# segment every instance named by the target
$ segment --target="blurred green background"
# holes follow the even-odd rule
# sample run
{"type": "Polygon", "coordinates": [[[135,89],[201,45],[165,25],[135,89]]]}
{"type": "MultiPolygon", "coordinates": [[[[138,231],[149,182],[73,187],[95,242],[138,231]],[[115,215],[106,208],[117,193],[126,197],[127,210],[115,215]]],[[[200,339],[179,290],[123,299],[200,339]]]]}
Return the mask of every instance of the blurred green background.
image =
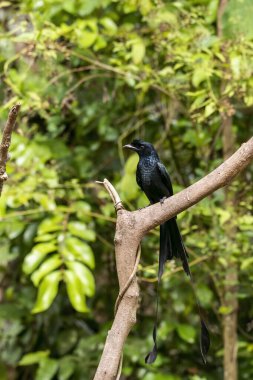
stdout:
{"type": "MultiPolygon", "coordinates": [[[[94,181],[107,178],[115,185],[126,207],[131,210],[149,204],[135,183],[136,155],[123,154],[122,146],[137,136],[154,143],[171,176],[175,193],[196,181],[220,164],[226,156],[252,135],[253,97],[253,0],[230,1],[206,0],[158,1],[152,0],[25,0],[0,2],[0,105],[1,127],[5,122],[10,107],[17,102],[21,102],[21,111],[11,146],[11,159],[8,163],[9,180],[5,184],[0,202],[0,379],[68,380],[91,379],[97,366],[107,332],[113,320],[113,310],[118,291],[113,242],[115,226],[115,211],[107,192],[94,181]]],[[[239,176],[226,191],[221,189],[177,217],[189,254],[199,299],[205,309],[212,340],[207,366],[203,366],[199,352],[197,311],[192,289],[178,262],[167,263],[161,290],[161,321],[158,333],[159,357],[153,366],[144,365],[144,357],[152,346],[152,326],[154,318],[159,238],[158,229],[144,238],[141,261],[138,273],[141,292],[138,320],[125,345],[122,380],[196,380],[237,379],[224,377],[223,356],[233,346],[234,353],[238,347],[238,379],[253,379],[253,343],[252,166],[239,176]],[[234,322],[232,329],[235,335],[224,333],[230,315],[234,322]]]]}

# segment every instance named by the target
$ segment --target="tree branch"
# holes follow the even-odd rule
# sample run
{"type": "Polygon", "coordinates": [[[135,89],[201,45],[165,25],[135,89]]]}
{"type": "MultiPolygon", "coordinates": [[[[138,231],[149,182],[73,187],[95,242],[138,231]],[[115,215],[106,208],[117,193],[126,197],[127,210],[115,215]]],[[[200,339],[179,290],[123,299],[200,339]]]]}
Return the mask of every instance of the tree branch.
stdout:
{"type": "Polygon", "coordinates": [[[7,121],[5,126],[3,130],[3,134],[2,139],[0,146],[0,197],[1,195],[4,182],[8,179],[8,177],[6,171],[6,164],[8,160],[8,152],[11,142],[11,137],[13,129],[15,125],[16,119],[20,108],[20,104],[17,104],[12,107],[9,113],[7,121]]]}
{"type": "Polygon", "coordinates": [[[138,304],[139,290],[136,275],[133,276],[134,270],[137,266],[138,262],[138,256],[136,256],[141,239],[148,231],[192,206],[216,190],[226,185],[253,160],[253,136],[249,141],[241,146],[235,153],[216,169],[200,180],[179,193],[165,200],[163,204],[158,203],[143,209],[131,212],[117,206],[122,204],[116,191],[107,179],[102,182],[112,197],[117,213],[117,219],[115,239],[114,238],[117,271],[118,275],[120,290],[120,294],[124,293],[118,305],[114,321],[111,329],[108,333],[102,356],[94,378],[94,380],[115,380],[117,376],[120,361],[124,343],[132,327],[136,321],[136,315],[138,304]],[[129,283],[129,287],[125,290],[125,286],[129,283]],[[130,282],[129,277],[133,278],[130,282]]]}

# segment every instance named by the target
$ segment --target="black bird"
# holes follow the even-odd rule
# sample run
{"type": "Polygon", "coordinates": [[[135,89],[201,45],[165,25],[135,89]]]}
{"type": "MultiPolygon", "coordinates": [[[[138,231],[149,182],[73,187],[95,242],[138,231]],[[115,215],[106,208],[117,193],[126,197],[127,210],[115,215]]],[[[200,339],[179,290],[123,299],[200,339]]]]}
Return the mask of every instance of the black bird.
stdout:
{"type": "MultiPolygon", "coordinates": [[[[141,189],[143,190],[152,205],[153,204],[159,202],[163,203],[164,199],[173,195],[173,189],[169,175],[164,165],[162,164],[156,151],[152,144],[138,139],[131,141],[133,143],[123,146],[138,153],[139,157],[136,174],[136,180],[141,189]]],[[[176,221],[176,216],[160,226],[160,247],[159,260],[158,285],[159,285],[164,269],[165,262],[174,258],[180,258],[185,272],[192,280],[191,273],[188,262],[188,255],[185,247],[176,221]]],[[[210,342],[208,330],[202,317],[198,300],[197,301],[201,324],[201,334],[200,345],[203,361],[206,362],[206,355],[209,348],[210,342]]],[[[156,320],[153,333],[154,343],[154,349],[149,353],[145,359],[147,363],[151,363],[155,361],[157,354],[156,338],[157,322],[157,311],[156,314],[156,320]]]]}

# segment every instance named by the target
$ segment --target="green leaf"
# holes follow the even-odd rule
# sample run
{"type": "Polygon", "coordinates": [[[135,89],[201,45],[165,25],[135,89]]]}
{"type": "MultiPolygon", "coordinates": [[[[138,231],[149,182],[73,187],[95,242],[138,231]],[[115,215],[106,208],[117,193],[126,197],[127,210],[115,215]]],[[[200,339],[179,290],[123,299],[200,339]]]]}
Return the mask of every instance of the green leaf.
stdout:
{"type": "Polygon", "coordinates": [[[56,251],[57,248],[55,244],[51,242],[47,242],[49,243],[43,243],[35,245],[31,252],[25,257],[23,265],[23,270],[25,274],[30,274],[36,269],[43,259],[48,253],[56,251]]]}
{"type": "Polygon", "coordinates": [[[43,359],[49,356],[50,352],[51,351],[47,350],[45,351],[39,351],[27,354],[22,357],[18,364],[21,366],[31,365],[34,364],[38,363],[43,359]]]}
{"type": "Polygon", "coordinates": [[[222,227],[231,217],[231,213],[229,211],[219,208],[218,209],[217,207],[216,212],[219,216],[220,224],[222,227]]]}
{"type": "Polygon", "coordinates": [[[32,313],[38,313],[46,310],[50,307],[56,296],[57,295],[59,282],[62,276],[62,275],[61,271],[56,271],[47,275],[43,280],[39,286],[37,298],[36,303],[32,311],[32,313]]]}
{"type": "Polygon", "coordinates": [[[68,224],[68,229],[71,233],[71,234],[84,239],[88,241],[95,241],[96,235],[94,231],[92,230],[87,229],[86,225],[82,222],[74,221],[68,224]]]}
{"type": "Polygon", "coordinates": [[[87,48],[93,45],[97,37],[97,33],[92,32],[88,31],[83,31],[81,35],[79,36],[78,40],[78,44],[83,48],[87,48]]]}
{"type": "Polygon", "coordinates": [[[142,39],[140,38],[139,38],[135,40],[132,45],[132,57],[134,64],[139,65],[137,64],[141,63],[145,55],[145,45],[142,39]]]}
{"type": "Polygon", "coordinates": [[[212,102],[208,104],[205,107],[205,115],[206,119],[208,117],[216,111],[216,107],[214,103],[212,102]]]}
{"type": "Polygon", "coordinates": [[[218,310],[219,313],[223,315],[226,315],[231,313],[233,309],[231,306],[221,306],[218,310]]]}
{"type": "Polygon", "coordinates": [[[141,14],[145,16],[147,14],[152,10],[155,5],[153,5],[151,0],[139,0],[139,5],[141,14]]]}
{"type": "Polygon", "coordinates": [[[32,274],[31,279],[33,283],[36,287],[38,286],[40,281],[49,273],[56,269],[61,265],[62,265],[62,259],[61,259],[59,254],[55,254],[48,259],[32,274]]]}
{"type": "Polygon", "coordinates": [[[89,310],[88,309],[85,302],[85,298],[83,294],[82,284],[81,284],[80,280],[76,274],[70,270],[65,270],[64,273],[64,279],[66,284],[68,296],[73,308],[79,312],[86,312],[89,310]]]}
{"type": "Polygon", "coordinates": [[[59,363],[59,374],[58,376],[59,380],[68,380],[71,376],[75,370],[76,366],[75,362],[72,357],[66,356],[62,358],[59,363]]]}
{"type": "Polygon", "coordinates": [[[87,264],[92,270],[95,266],[94,255],[92,250],[90,246],[87,243],[83,242],[79,239],[72,237],[65,239],[66,249],[67,250],[69,250],[76,258],[77,259],[87,264]]]}
{"type": "Polygon", "coordinates": [[[46,210],[50,211],[54,211],[56,208],[55,200],[51,198],[46,194],[39,193],[35,193],[33,196],[34,200],[38,203],[46,210]]]}
{"type": "Polygon", "coordinates": [[[194,87],[198,87],[200,84],[202,82],[208,78],[208,74],[205,68],[199,67],[198,67],[194,70],[192,78],[192,83],[194,87]]]}
{"type": "Polygon", "coordinates": [[[35,380],[51,380],[57,372],[59,364],[57,360],[49,358],[43,358],[39,363],[39,367],[36,373],[36,375],[35,380]]]}
{"type": "Polygon", "coordinates": [[[47,234],[37,236],[34,240],[34,241],[39,242],[54,241],[56,237],[56,235],[55,234],[45,233],[47,234]]]}
{"type": "Polygon", "coordinates": [[[212,292],[207,286],[203,285],[199,285],[197,288],[196,293],[201,305],[206,306],[210,305],[213,298],[213,294],[212,292]]]}
{"type": "Polygon", "coordinates": [[[185,341],[189,343],[194,343],[196,332],[194,328],[192,326],[184,324],[180,324],[176,326],[177,331],[180,337],[185,341]]]}
{"type": "Polygon", "coordinates": [[[57,215],[56,217],[44,219],[40,225],[38,231],[38,235],[44,235],[45,233],[49,233],[54,231],[58,231],[62,229],[63,215],[57,215]]]}
{"type": "Polygon", "coordinates": [[[81,263],[77,262],[73,262],[67,261],[66,263],[67,267],[73,271],[78,277],[81,283],[82,287],[83,293],[90,297],[94,295],[95,289],[95,283],[94,278],[90,270],[81,263]]]}
{"type": "Polygon", "coordinates": [[[101,0],[92,0],[94,1],[86,0],[82,0],[79,5],[79,13],[81,16],[85,16],[91,14],[94,10],[95,9],[101,4],[101,0]]]}
{"type": "Polygon", "coordinates": [[[103,27],[104,25],[105,30],[108,35],[115,35],[117,32],[117,26],[114,21],[110,18],[109,17],[105,17],[101,19],[100,18],[99,22],[103,27]]]}
{"type": "Polygon", "coordinates": [[[253,264],[253,257],[249,257],[251,258],[244,259],[241,265],[241,270],[245,270],[246,269],[253,264]]]}

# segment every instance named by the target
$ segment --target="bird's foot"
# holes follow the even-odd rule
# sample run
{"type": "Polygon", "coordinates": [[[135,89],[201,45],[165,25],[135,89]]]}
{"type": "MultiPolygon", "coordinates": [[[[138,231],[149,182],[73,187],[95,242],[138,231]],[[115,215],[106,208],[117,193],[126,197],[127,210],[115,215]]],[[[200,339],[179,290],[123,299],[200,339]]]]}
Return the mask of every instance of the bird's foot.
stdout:
{"type": "Polygon", "coordinates": [[[167,197],[165,196],[161,199],[160,198],[160,203],[162,206],[167,197]]]}

